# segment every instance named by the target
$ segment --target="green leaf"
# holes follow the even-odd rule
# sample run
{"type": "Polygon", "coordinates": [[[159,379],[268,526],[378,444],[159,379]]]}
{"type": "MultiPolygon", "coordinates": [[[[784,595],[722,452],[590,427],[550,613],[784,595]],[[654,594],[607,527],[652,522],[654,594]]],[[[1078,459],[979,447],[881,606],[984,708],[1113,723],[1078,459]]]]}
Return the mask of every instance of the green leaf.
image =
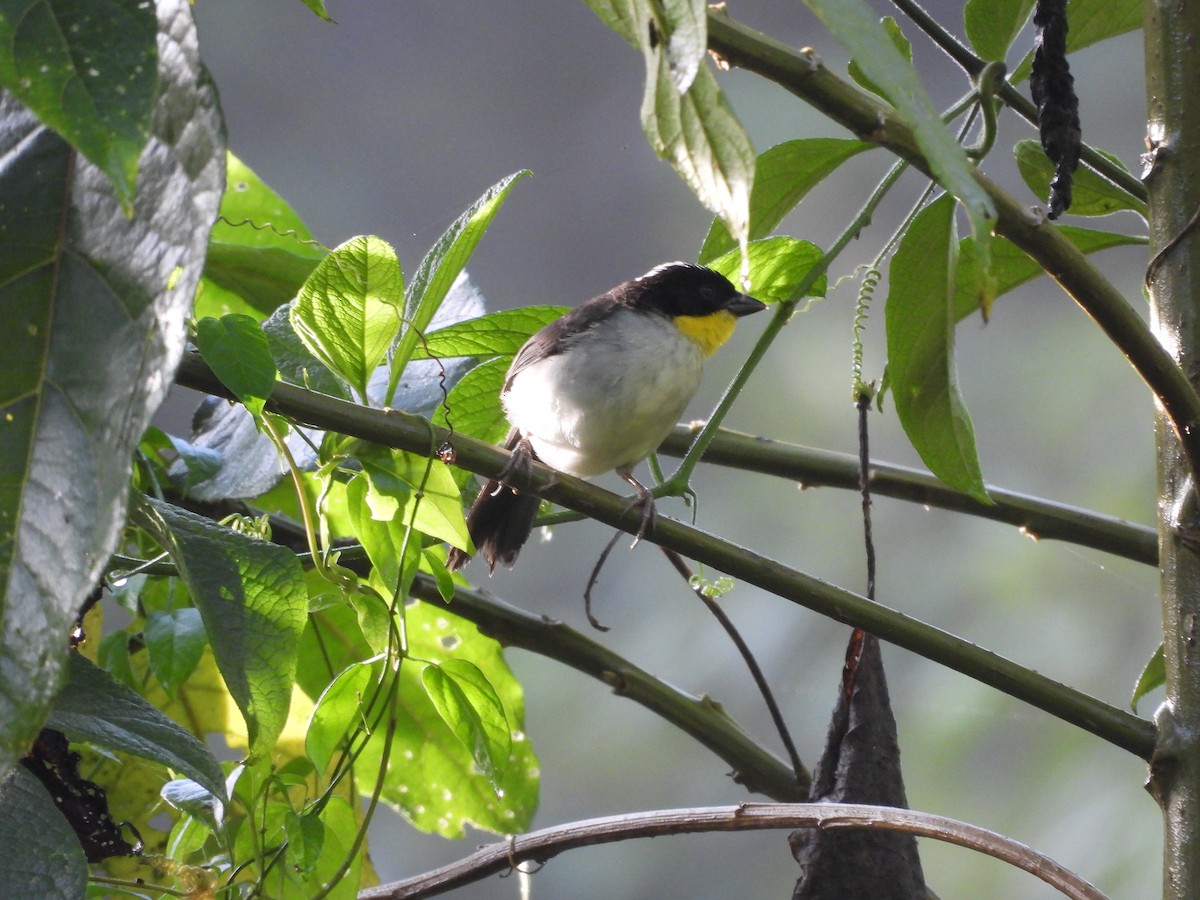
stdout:
{"type": "MultiPolygon", "coordinates": [[[[1043,274],[1044,270],[1023,251],[1006,239],[999,238],[995,241],[990,269],[995,289],[995,296],[999,296],[1043,274]]],[[[956,272],[955,297],[951,313],[953,321],[958,322],[981,308],[975,286],[978,282],[977,273],[973,271],[978,265],[974,242],[968,238],[960,242],[956,272]]],[[[1061,234],[1069,239],[1082,253],[1089,254],[1113,247],[1146,243],[1147,238],[1067,226],[1057,226],[1061,234]]]]}
{"type": "Polygon", "coordinates": [[[123,528],[134,449],[167,390],[184,345],[185,327],[223,180],[224,139],[215,92],[200,67],[189,5],[183,0],[163,0],[157,5],[172,27],[159,38],[166,50],[159,62],[160,114],[139,174],[139,194],[132,218],[127,217],[109,179],[6,93],[0,101],[0,303],[5,319],[4,351],[0,369],[0,520],[6,540],[0,542],[0,775],[8,770],[38,733],[66,657],[66,635],[83,598],[94,588],[123,528]]]}
{"type": "MultiPolygon", "coordinates": [[[[911,44],[894,18],[889,16],[882,18],[881,22],[887,35],[906,62],[911,63],[913,58],[911,44]]],[[[878,84],[867,75],[855,59],[851,59],[848,66],[848,73],[852,79],[865,89],[885,99],[889,99],[888,89],[884,86],[878,84]]]]}
{"type": "Polygon", "coordinates": [[[164,611],[152,611],[147,614],[143,633],[150,667],[168,695],[174,696],[176,691],[191,675],[199,663],[208,639],[199,610],[192,606],[164,611]]]}
{"type": "MultiPolygon", "coordinates": [[[[756,160],[754,181],[750,196],[749,240],[755,240],[767,236],[813,187],[820,183],[846,160],[876,145],[865,142],[833,138],[804,138],[779,144],[763,152],[756,160]]],[[[718,219],[713,222],[697,260],[703,265],[738,246],[726,227],[718,219]]]]}
{"type": "Polygon", "coordinates": [[[288,843],[287,853],[289,861],[302,873],[309,873],[314,869],[321,856],[325,835],[324,824],[317,814],[299,814],[291,810],[285,817],[284,828],[288,843]]]}
{"type": "Polygon", "coordinates": [[[327,772],[339,748],[346,749],[348,736],[356,729],[368,727],[367,711],[370,701],[368,693],[376,678],[373,668],[375,659],[360,663],[354,663],[342,671],[320,694],[310,718],[305,741],[306,752],[319,773],[327,772]]]}
{"type": "Polygon", "coordinates": [[[984,503],[990,502],[980,471],[971,421],[958,391],[954,369],[952,308],[957,244],[954,225],[955,202],[951,196],[944,195],[919,213],[900,243],[889,269],[889,292],[886,304],[886,326],[888,353],[888,377],[898,415],[908,437],[929,469],[948,485],[984,503]]]}
{"type": "Polygon", "coordinates": [[[358,453],[369,485],[366,501],[372,508],[372,517],[378,520],[394,520],[399,524],[411,524],[420,532],[465,550],[469,544],[469,537],[463,513],[461,494],[447,466],[439,461],[398,450],[389,450],[371,444],[358,453]],[[374,498],[386,498],[386,503],[375,505],[374,498]]]}
{"type": "Polygon", "coordinates": [[[405,328],[396,347],[392,360],[385,405],[392,403],[402,373],[411,358],[421,335],[425,333],[443,300],[517,181],[531,173],[526,169],[507,177],[491,187],[451,224],[422,260],[406,293],[404,305],[405,328]]]}
{"type": "Polygon", "coordinates": [[[303,286],[290,311],[290,323],[311,353],[357,390],[360,398],[365,398],[369,379],[399,332],[404,300],[403,279],[399,263],[391,246],[381,239],[373,236],[360,236],[347,241],[322,260],[303,286]]]}
{"type": "MultiPolygon", "coordinates": [[[[820,248],[809,242],[789,237],[778,236],[753,242],[748,245],[748,257],[750,262],[748,290],[754,297],[766,303],[776,303],[795,299],[811,271],[824,255],[820,248]]],[[[709,266],[736,283],[741,269],[742,261],[739,251],[731,250],[709,266]]],[[[807,292],[807,296],[824,296],[827,284],[826,276],[821,274],[807,292]]]]}
{"type": "Polygon", "coordinates": [[[570,307],[558,306],[529,306],[489,314],[452,325],[429,334],[422,346],[418,345],[414,358],[490,357],[500,355],[513,356],[533,334],[568,311],[570,307]]]}
{"type": "Polygon", "coordinates": [[[261,318],[293,298],[327,251],[313,240],[308,228],[288,204],[231,152],[227,156],[226,183],[221,202],[220,217],[212,229],[204,272],[204,290],[197,301],[195,316],[220,315],[222,304],[232,303],[226,295],[232,295],[261,318]]]}
{"type": "MultiPolygon", "coordinates": [[[[410,658],[444,665],[451,659],[473,662],[494,690],[510,728],[510,748],[490,777],[482,772],[473,754],[446,723],[429,697],[418,666],[407,663],[401,666],[395,709],[397,724],[381,794],[384,800],[400,810],[415,827],[450,837],[462,837],[466,823],[501,834],[518,833],[527,828],[537,803],[538,763],[524,729],[522,689],[503,660],[500,644],[480,634],[473,624],[452,614],[441,604],[414,603],[405,609],[410,658]]],[[[366,746],[356,766],[363,794],[369,793],[380,770],[382,728],[366,746]]]]}
{"type": "MultiPolygon", "coordinates": [[[[384,521],[376,517],[367,502],[370,482],[365,474],[359,474],[348,482],[346,488],[347,511],[354,534],[364,548],[373,566],[368,579],[370,585],[389,605],[394,597],[405,597],[418,569],[422,551],[422,539],[418,530],[399,514],[384,521]]],[[[382,650],[386,645],[388,622],[380,617],[379,610],[360,606],[360,617],[372,627],[363,629],[374,650],[382,650]]]]}
{"type": "Polygon", "coordinates": [[[302,0],[300,1],[322,19],[326,21],[332,21],[327,11],[323,0],[302,0]]]}
{"type": "MultiPolygon", "coordinates": [[[[1069,25],[1066,43],[1067,54],[1072,53],[1108,38],[1141,28],[1143,19],[1143,3],[1139,0],[1069,0],[1067,7],[1067,18],[1069,25]]],[[[1022,60],[1009,78],[1016,85],[1030,75],[1033,54],[1031,50],[1022,60]]]]}
{"type": "Polygon", "coordinates": [[[967,37],[975,51],[984,59],[994,61],[1003,61],[1010,47],[1028,20],[1036,0],[968,0],[964,8],[964,24],[967,37]]]}
{"type": "Polygon", "coordinates": [[[222,383],[232,391],[255,416],[260,416],[275,384],[277,371],[266,336],[258,321],[247,315],[231,314],[218,319],[205,318],[198,321],[196,327],[196,343],[202,357],[222,383]]]}
{"type": "Polygon", "coordinates": [[[898,50],[884,27],[864,0],[806,0],[807,5],[812,9],[857,61],[865,76],[878,85],[886,87],[888,98],[913,129],[914,136],[936,180],[962,203],[970,221],[972,233],[979,242],[986,262],[988,249],[987,236],[991,234],[990,222],[996,215],[994,206],[984,190],[974,179],[974,168],[956,139],[947,128],[921,84],[913,67],[898,50]]]}
{"type": "Polygon", "coordinates": [[[468,372],[449,393],[447,404],[436,411],[434,418],[435,423],[448,427],[452,425],[454,430],[492,444],[501,442],[508,433],[509,427],[499,400],[500,391],[505,381],[507,371],[511,363],[511,357],[505,356],[484,363],[468,372]]]}
{"type": "Polygon", "coordinates": [[[436,710],[466,749],[471,752],[475,765],[491,779],[507,760],[511,747],[510,727],[505,716],[503,705],[491,684],[477,666],[464,659],[449,659],[440,665],[432,664],[422,669],[422,681],[436,710]]]}
{"type": "Polygon", "coordinates": [[[272,748],[286,721],[296,671],[298,643],[307,618],[308,594],[297,557],[285,548],[237,532],[169,504],[147,499],[138,511],[139,522],[169,552],[203,619],[220,673],[246,721],[252,759],[260,757],[272,748]]]}
{"type": "Polygon", "coordinates": [[[1161,644],[1147,662],[1134,687],[1129,706],[1136,712],[1137,704],[1142,697],[1164,684],[1166,679],[1165,670],[1164,650],[1161,644]]]}
{"type": "MultiPolygon", "coordinates": [[[[1133,210],[1145,219],[1148,214],[1146,203],[1125,191],[1115,184],[1085,165],[1081,165],[1074,174],[1070,214],[1084,216],[1101,216],[1124,210],[1133,210]]],[[[1056,173],[1054,164],[1049,160],[1038,141],[1034,140],[1023,140],[1016,145],[1014,152],[1021,176],[1029,188],[1040,198],[1046,198],[1049,183],[1056,173]]],[[[1122,170],[1126,167],[1117,157],[1107,153],[1102,154],[1122,170]]]]}
{"type": "MultiPolygon", "coordinates": [[[[35,113],[42,122],[64,137],[109,178],[125,210],[132,210],[140,156],[150,138],[158,84],[156,35],[159,29],[154,4],[136,0],[1,0],[0,5],[0,84],[35,113]]],[[[171,13],[171,6],[163,7],[164,27],[171,13]]]]}
{"type": "Polygon", "coordinates": [[[646,10],[645,0],[584,0],[587,4],[604,23],[622,37],[635,49],[639,48],[643,39],[642,33],[650,18],[642,13],[646,10]]]}
{"type": "Polygon", "coordinates": [[[56,700],[47,724],[69,736],[72,740],[87,741],[104,748],[122,751],[159,762],[188,776],[220,799],[225,797],[224,778],[218,764],[206,746],[193,735],[167,717],[142,697],[78,654],[73,652],[69,657],[67,682],[56,700]]]}
{"type": "Polygon", "coordinates": [[[755,154],[749,138],[719,87],[715,76],[708,65],[700,65],[688,90],[682,95],[677,89],[668,54],[660,44],[653,45],[647,33],[642,46],[647,75],[641,111],[642,126],[652,149],[662,158],[668,161],[704,206],[717,216],[738,244],[749,240],[750,212],[750,194],[755,174],[755,154]]]}
{"type": "Polygon", "coordinates": [[[48,900],[74,900],[85,895],[88,878],[88,863],[73,828],[59,811],[49,793],[35,775],[19,766],[6,781],[0,782],[0,840],[4,849],[4,864],[0,866],[0,896],[15,898],[44,898],[48,900]]]}

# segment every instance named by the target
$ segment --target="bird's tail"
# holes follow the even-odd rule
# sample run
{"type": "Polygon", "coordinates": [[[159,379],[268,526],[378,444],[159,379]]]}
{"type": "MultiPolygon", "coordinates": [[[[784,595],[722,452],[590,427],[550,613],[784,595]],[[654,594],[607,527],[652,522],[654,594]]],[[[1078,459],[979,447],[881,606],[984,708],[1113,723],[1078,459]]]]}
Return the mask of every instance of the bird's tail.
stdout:
{"type": "MultiPolygon", "coordinates": [[[[467,515],[467,526],[477,552],[493,571],[498,561],[511,569],[521,549],[531,533],[541,499],[532,492],[515,490],[496,480],[489,480],[479,492],[467,515]]],[[[448,554],[447,565],[450,571],[457,571],[471,559],[470,554],[453,547],[448,554]]],[[[520,453],[521,435],[515,429],[509,433],[504,449],[520,453]]],[[[525,447],[531,459],[538,460],[536,455],[526,442],[525,447]]],[[[519,466],[525,461],[514,456],[514,460],[519,466]]]]}

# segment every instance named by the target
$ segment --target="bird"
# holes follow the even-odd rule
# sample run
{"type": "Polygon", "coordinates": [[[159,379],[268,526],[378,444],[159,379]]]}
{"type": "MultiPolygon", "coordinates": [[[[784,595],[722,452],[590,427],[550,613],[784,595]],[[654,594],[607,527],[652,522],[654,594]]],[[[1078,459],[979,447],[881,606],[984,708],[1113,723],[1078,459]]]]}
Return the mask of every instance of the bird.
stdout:
{"type": "MultiPolygon", "coordinates": [[[[513,454],[503,470],[481,488],[466,517],[473,546],[493,573],[498,562],[511,569],[531,532],[541,499],[533,492],[511,488],[505,481],[518,472],[528,475],[535,460],[575,477],[588,478],[613,470],[637,491],[631,506],[643,510],[639,540],[655,518],[653,494],[633,476],[633,468],[658,448],[677,422],[699,386],[703,362],[730,338],[738,319],[767,308],[764,303],[739,291],[726,277],[710,268],[681,261],[661,265],[580,305],[532,335],[513,358],[499,399],[511,428],[503,446],[513,454]]],[[[451,547],[446,566],[456,572],[472,558],[466,551],[451,547]]]]}

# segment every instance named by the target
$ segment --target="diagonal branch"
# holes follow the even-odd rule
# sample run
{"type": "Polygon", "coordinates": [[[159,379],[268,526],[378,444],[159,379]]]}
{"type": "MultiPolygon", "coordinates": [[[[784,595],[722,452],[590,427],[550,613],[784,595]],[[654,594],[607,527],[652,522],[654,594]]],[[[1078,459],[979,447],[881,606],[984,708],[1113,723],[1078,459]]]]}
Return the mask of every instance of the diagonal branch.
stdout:
{"type": "MultiPolygon", "coordinates": [[[[944,631],[695,528],[661,516],[646,535],[648,539],[818,613],[869,632],[1046,711],[1146,759],[1153,750],[1156,735],[1153,724],[944,631]]],[[[442,441],[453,441],[458,466],[489,478],[497,478],[511,457],[505,451],[462,435],[454,435],[422,418],[396,410],[375,410],[279,382],[270,397],[268,408],[306,424],[426,456],[442,441]]],[[[528,477],[510,477],[516,488],[532,490],[546,499],[633,534],[641,530],[641,514],[624,498],[535,462],[528,477]]],[[[186,354],[176,377],[178,384],[221,396],[232,396],[195,354],[186,354]]]]}
{"type": "Polygon", "coordinates": [[[542,863],[566,850],[624,840],[677,834],[776,829],[817,828],[827,830],[877,828],[930,837],[986,854],[1029,872],[1074,900],[1106,900],[1103,894],[1091,884],[1053,860],[1008,837],[980,827],[938,815],[899,808],[853,804],[744,804],[736,806],[659,810],[578,821],[541,830],[483,847],[464,859],[421,875],[358,892],[358,900],[409,900],[441,894],[492,875],[509,871],[526,862],[542,863]]]}
{"type": "MultiPolygon", "coordinates": [[[[1061,232],[977,171],[976,179],[989,195],[997,210],[996,230],[1035,260],[1096,322],[1151,389],[1167,413],[1184,448],[1193,473],[1200,473],[1200,397],[1170,353],[1162,346],[1139,313],[1061,232]]],[[[930,176],[932,171],[918,147],[911,128],[890,108],[829,72],[811,50],[796,51],[732,20],[723,10],[709,8],[709,47],[732,65],[750,70],[776,83],[846,127],[860,139],[882,145],[930,176]]]]}

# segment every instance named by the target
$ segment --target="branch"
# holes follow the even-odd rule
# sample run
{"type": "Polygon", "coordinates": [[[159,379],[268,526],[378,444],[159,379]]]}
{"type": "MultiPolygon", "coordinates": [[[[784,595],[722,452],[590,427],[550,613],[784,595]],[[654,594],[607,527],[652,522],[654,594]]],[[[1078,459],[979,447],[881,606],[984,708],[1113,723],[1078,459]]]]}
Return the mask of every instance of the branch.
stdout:
{"type": "Polygon", "coordinates": [[[357,900],[392,900],[433,896],[479,880],[489,875],[507,872],[524,862],[541,863],[567,850],[622,840],[678,834],[810,827],[825,830],[877,828],[930,837],[981,852],[1035,875],[1069,897],[1079,900],[1106,900],[1097,888],[1052,860],[1015,840],[983,828],[938,815],[897,808],[851,804],[745,804],[733,806],[651,811],[586,820],[548,828],[483,847],[462,860],[415,877],[361,891],[357,900]]]}
{"type": "MultiPolygon", "coordinates": [[[[1193,472],[1200,473],[1200,397],[1170,353],[1161,345],[1141,316],[1061,232],[1025,207],[978,171],[975,178],[989,195],[997,210],[996,230],[1035,260],[1096,322],[1152,390],[1167,413],[1187,455],[1193,472]]],[[[829,72],[811,50],[796,51],[730,19],[723,11],[709,8],[709,47],[730,63],[762,75],[809,103],[862,139],[883,146],[933,177],[910,127],[891,109],[829,72]]]]}
{"type": "MultiPolygon", "coordinates": [[[[1146,759],[1154,748],[1155,730],[1152,723],[1053,680],[958,637],[682,523],[660,515],[645,538],[832,619],[857,627],[1035,706],[1146,759]]],[[[426,456],[443,441],[453,442],[458,466],[489,478],[497,477],[511,457],[507,452],[463,435],[452,434],[422,418],[397,410],[376,410],[279,382],[270,397],[268,408],[306,424],[426,456]]],[[[640,530],[641,514],[625,498],[535,462],[527,477],[509,476],[515,488],[531,490],[546,499],[633,534],[640,530]]],[[[175,380],[181,385],[224,397],[232,396],[196,354],[187,353],[182,361],[175,380]]]]}
{"type": "MultiPolygon", "coordinates": [[[[1155,567],[1158,562],[1158,533],[1151,527],[988,485],[987,490],[995,505],[985,505],[949,487],[927,471],[873,461],[870,486],[874,494],[955,511],[1016,526],[1030,538],[1060,540],[1103,551],[1155,567]]],[[[733,468],[781,477],[805,485],[858,489],[858,463],[853,455],[816,449],[722,429],[705,454],[704,461],[733,468]]],[[[678,457],[687,452],[698,425],[679,425],[659,449],[658,453],[678,457]]]]}
{"type": "MultiPolygon", "coordinates": [[[[809,775],[802,768],[795,773],[783,762],[756,743],[718,703],[706,697],[694,697],[668,685],[618,655],[561,622],[532,614],[507,604],[486,591],[458,586],[449,609],[476,624],[481,632],[507,646],[518,647],[557,661],[608,684],[614,693],[638,703],[697,740],[731,766],[733,780],[754,792],[777,799],[806,800],[810,784],[809,775]]],[[[418,572],[410,593],[434,605],[445,606],[433,578],[418,572]]]]}

